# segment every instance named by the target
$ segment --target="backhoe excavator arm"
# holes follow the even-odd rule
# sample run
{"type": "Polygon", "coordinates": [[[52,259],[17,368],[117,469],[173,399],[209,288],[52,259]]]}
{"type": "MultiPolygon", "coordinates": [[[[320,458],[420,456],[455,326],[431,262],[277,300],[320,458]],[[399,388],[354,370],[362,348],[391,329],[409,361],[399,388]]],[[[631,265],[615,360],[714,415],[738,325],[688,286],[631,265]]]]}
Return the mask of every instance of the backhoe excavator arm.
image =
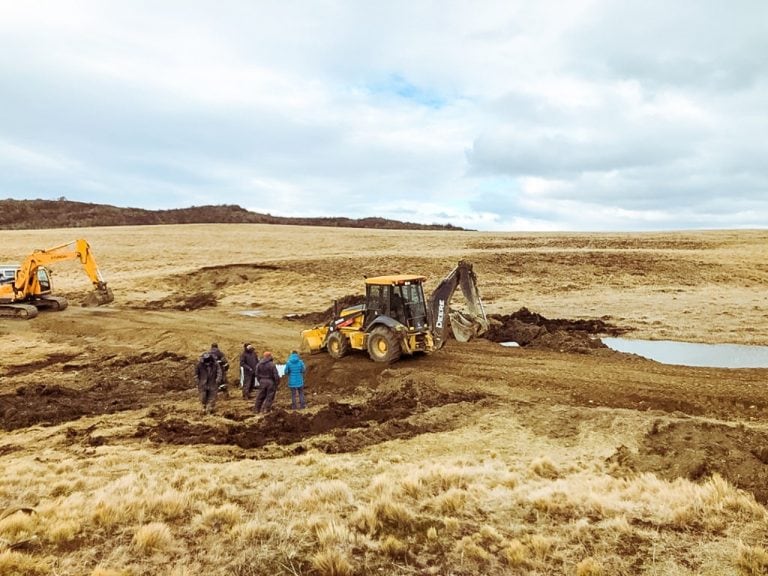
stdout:
{"type": "Polygon", "coordinates": [[[443,279],[433,292],[429,300],[430,321],[436,350],[441,348],[448,336],[448,329],[451,328],[456,339],[460,341],[467,341],[473,336],[481,335],[488,329],[489,325],[477,288],[477,279],[471,263],[466,261],[460,261],[456,267],[443,279]],[[469,314],[449,310],[454,291],[460,286],[467,303],[469,314]]]}
{"type": "Polygon", "coordinates": [[[89,297],[89,304],[103,304],[115,300],[96,263],[95,258],[87,241],[82,238],[74,241],[44,250],[36,250],[23,261],[13,284],[13,289],[17,296],[22,297],[33,292],[33,286],[37,279],[37,269],[41,266],[55,262],[69,260],[79,260],[92,283],[95,291],[93,295],[89,297]]]}

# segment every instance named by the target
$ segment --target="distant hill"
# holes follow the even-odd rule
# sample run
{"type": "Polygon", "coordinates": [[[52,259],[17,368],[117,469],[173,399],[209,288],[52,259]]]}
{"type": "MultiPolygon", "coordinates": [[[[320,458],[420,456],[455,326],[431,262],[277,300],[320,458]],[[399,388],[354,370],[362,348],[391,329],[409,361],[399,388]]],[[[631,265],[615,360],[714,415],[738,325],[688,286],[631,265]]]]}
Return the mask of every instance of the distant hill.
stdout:
{"type": "Polygon", "coordinates": [[[77,202],[64,199],[56,200],[7,200],[0,200],[0,229],[33,229],[144,225],[207,223],[251,223],[382,229],[435,230],[465,230],[452,225],[420,224],[375,217],[356,219],[341,217],[282,217],[248,211],[237,205],[215,205],[163,210],[148,210],[136,208],[125,208],[108,205],[77,202]]]}

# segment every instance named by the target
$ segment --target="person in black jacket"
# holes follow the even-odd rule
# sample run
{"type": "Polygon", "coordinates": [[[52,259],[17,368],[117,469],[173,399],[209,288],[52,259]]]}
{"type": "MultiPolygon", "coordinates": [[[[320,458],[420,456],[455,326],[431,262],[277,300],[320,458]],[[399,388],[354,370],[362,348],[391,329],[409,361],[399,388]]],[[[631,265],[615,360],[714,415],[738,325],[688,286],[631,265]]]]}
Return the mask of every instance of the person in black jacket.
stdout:
{"type": "Polygon", "coordinates": [[[212,354],[206,352],[200,358],[196,367],[196,380],[203,413],[210,414],[214,412],[218,390],[218,382],[221,376],[221,367],[212,354]]]}
{"type": "Polygon", "coordinates": [[[229,363],[223,351],[219,348],[218,344],[214,342],[211,345],[209,352],[215,358],[221,369],[218,384],[220,393],[221,392],[228,396],[227,379],[227,372],[229,368],[229,363]]]}
{"type": "Polygon", "coordinates": [[[271,410],[280,377],[278,370],[273,361],[272,352],[265,351],[256,368],[256,379],[258,380],[260,389],[255,404],[254,409],[256,413],[267,412],[271,410]]]}
{"type": "Polygon", "coordinates": [[[240,365],[242,376],[242,395],[244,399],[251,399],[251,394],[254,389],[256,370],[259,360],[258,356],[254,348],[250,343],[245,343],[243,351],[240,356],[240,365]]]}

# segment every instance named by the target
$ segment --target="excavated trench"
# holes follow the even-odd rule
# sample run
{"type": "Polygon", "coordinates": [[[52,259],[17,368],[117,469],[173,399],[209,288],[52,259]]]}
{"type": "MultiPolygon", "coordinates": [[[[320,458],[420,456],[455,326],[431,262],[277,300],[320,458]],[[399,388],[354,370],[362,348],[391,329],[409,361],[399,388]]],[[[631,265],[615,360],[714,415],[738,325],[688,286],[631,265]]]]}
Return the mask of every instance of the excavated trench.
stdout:
{"type": "Polygon", "coordinates": [[[469,392],[448,394],[425,389],[407,382],[400,390],[386,392],[376,392],[366,402],[354,403],[330,402],[315,413],[277,409],[263,416],[254,416],[243,419],[235,414],[224,412],[224,419],[194,422],[161,413],[153,413],[154,421],[142,423],[136,431],[136,437],[146,437],[157,443],[234,445],[246,449],[257,448],[273,443],[285,445],[303,442],[293,450],[303,452],[308,442],[315,448],[328,453],[353,452],[374,444],[397,438],[404,439],[428,432],[436,432],[449,429],[453,424],[449,421],[421,423],[414,417],[436,407],[463,402],[476,402],[484,398],[483,394],[469,392]]]}

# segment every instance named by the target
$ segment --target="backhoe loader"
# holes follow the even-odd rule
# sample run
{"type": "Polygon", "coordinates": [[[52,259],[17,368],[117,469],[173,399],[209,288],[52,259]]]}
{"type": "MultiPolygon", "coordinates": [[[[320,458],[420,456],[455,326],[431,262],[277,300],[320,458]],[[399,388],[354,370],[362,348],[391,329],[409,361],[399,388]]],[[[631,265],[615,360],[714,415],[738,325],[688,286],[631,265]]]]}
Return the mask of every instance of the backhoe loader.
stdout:
{"type": "Polygon", "coordinates": [[[44,265],[65,260],[79,260],[95,289],[86,298],[82,305],[97,306],[112,302],[114,298],[111,288],[107,284],[98,268],[89,244],[83,238],[68,243],[45,250],[36,250],[26,257],[20,265],[8,265],[0,266],[0,317],[11,317],[29,319],[36,317],[39,309],[64,310],[69,304],[65,297],[52,295],[51,271],[44,265]]]}
{"type": "Polygon", "coordinates": [[[462,261],[441,281],[427,301],[424,295],[423,284],[427,277],[419,275],[394,275],[365,278],[366,294],[364,303],[335,312],[330,323],[302,331],[302,349],[314,353],[325,349],[334,358],[342,358],[352,350],[366,350],[371,359],[377,362],[389,363],[397,361],[403,354],[410,355],[420,352],[432,352],[442,347],[451,330],[458,341],[467,341],[473,336],[482,334],[489,326],[478,292],[476,278],[470,262],[462,261]],[[449,308],[452,296],[459,286],[462,290],[470,313],[464,313],[449,308]]]}

